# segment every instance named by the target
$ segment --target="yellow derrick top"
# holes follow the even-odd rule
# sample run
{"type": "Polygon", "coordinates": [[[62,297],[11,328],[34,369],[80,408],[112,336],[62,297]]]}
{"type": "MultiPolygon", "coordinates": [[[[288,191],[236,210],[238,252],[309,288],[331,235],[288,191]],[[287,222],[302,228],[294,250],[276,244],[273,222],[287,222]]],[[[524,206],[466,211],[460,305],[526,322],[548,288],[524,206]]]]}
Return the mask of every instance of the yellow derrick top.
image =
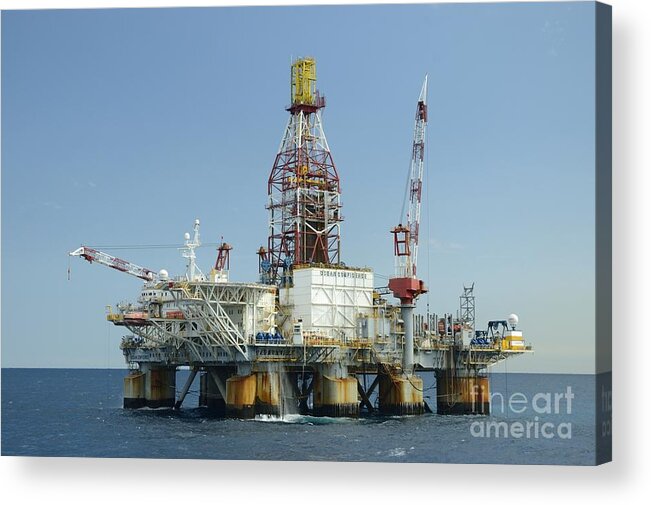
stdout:
{"type": "Polygon", "coordinates": [[[316,85],[316,63],[314,58],[299,58],[292,63],[291,70],[291,101],[292,105],[300,104],[315,105],[316,85]]]}

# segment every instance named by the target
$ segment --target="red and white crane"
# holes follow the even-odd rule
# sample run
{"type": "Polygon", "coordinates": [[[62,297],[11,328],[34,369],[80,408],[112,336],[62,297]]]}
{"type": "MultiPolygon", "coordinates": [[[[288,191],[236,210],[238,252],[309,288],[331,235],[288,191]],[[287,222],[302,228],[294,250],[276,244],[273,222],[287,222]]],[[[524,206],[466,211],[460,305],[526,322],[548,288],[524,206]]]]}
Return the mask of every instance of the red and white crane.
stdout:
{"type": "Polygon", "coordinates": [[[427,122],[427,77],[426,75],[420,94],[416,109],[412,154],[410,165],[410,172],[406,197],[409,201],[406,219],[409,236],[409,249],[410,255],[405,256],[410,260],[411,272],[405,271],[406,275],[416,276],[416,271],[419,240],[419,231],[423,181],[425,146],[425,138],[427,122]]]}
{"type": "Polygon", "coordinates": [[[218,253],[213,271],[211,273],[211,280],[218,282],[228,282],[228,278],[230,265],[230,252],[233,248],[229,243],[224,242],[222,236],[222,242],[217,249],[218,253]]]}
{"type": "Polygon", "coordinates": [[[403,215],[406,219],[406,225],[400,224],[391,230],[394,237],[394,254],[396,258],[396,277],[390,280],[389,286],[396,296],[401,299],[413,299],[424,291],[409,293],[416,289],[419,282],[416,277],[419,240],[419,233],[424,167],[425,139],[427,120],[427,77],[426,75],[419,97],[416,111],[413,142],[409,176],[405,201],[409,200],[406,216],[404,214],[404,203],[403,207],[403,215]],[[404,285],[407,289],[400,288],[404,285]]]}
{"type": "Polygon", "coordinates": [[[416,111],[413,142],[409,176],[405,201],[408,199],[408,206],[406,216],[404,216],[404,204],[401,218],[406,217],[406,225],[400,224],[390,231],[394,236],[394,254],[396,258],[396,276],[389,280],[389,288],[397,299],[401,300],[401,316],[404,322],[405,340],[405,349],[403,355],[403,368],[407,374],[411,374],[413,370],[413,313],[415,299],[421,294],[427,292],[424,282],[416,277],[421,204],[423,182],[426,124],[427,126],[427,77],[426,75],[419,97],[416,111]]]}
{"type": "Polygon", "coordinates": [[[158,274],[151,270],[110,255],[101,251],[85,246],[83,246],[69,253],[70,256],[78,256],[92,263],[94,262],[103,265],[148,281],[154,280],[158,278],[158,274]]]}

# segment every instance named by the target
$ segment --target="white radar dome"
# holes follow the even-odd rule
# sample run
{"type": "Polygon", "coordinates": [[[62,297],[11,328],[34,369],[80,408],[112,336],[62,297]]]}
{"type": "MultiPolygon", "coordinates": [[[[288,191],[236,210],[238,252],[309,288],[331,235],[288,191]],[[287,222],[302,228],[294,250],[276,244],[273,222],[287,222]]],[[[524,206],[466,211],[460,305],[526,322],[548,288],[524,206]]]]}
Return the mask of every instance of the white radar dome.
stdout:
{"type": "Polygon", "coordinates": [[[200,220],[199,219],[195,219],[195,225],[199,225],[200,224],[200,220]]]}
{"type": "Polygon", "coordinates": [[[190,239],[190,235],[187,231],[184,235],[184,239],[187,240],[189,240],[190,239]]]}
{"type": "Polygon", "coordinates": [[[169,276],[168,271],[164,269],[161,269],[159,272],[159,276],[161,280],[168,280],[169,276]]]}
{"type": "Polygon", "coordinates": [[[519,320],[518,316],[515,314],[510,314],[507,319],[508,322],[510,326],[514,327],[518,324],[519,320]]]}

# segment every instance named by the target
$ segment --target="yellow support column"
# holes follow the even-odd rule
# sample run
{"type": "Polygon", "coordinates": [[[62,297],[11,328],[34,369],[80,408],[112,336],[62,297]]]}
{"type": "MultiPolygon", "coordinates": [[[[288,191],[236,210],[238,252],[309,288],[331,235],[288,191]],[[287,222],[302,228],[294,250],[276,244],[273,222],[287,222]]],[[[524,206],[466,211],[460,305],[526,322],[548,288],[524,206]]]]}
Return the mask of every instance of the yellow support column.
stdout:
{"type": "Polygon", "coordinates": [[[256,372],[256,387],[255,410],[255,414],[281,415],[281,380],[280,373],[276,372],[256,372]]]}
{"type": "Polygon", "coordinates": [[[423,381],[419,376],[415,375],[405,376],[385,374],[381,374],[379,382],[379,412],[386,415],[416,415],[423,414],[425,409],[423,398],[423,381]]]}
{"type": "Polygon", "coordinates": [[[123,406],[124,408],[133,409],[144,407],[146,405],[145,394],[145,373],[138,371],[134,371],[124,378],[124,387],[123,406]]]}
{"type": "Polygon", "coordinates": [[[453,375],[449,370],[440,370],[436,372],[437,388],[437,414],[469,414],[490,415],[490,389],[489,378],[475,375],[465,376],[453,375]]]}
{"type": "Polygon", "coordinates": [[[295,411],[291,404],[296,402],[293,392],[289,390],[289,384],[283,388],[283,379],[282,372],[272,371],[258,371],[244,376],[232,376],[226,382],[226,412],[228,416],[240,418],[252,418],[259,414],[279,416],[295,411]]]}
{"type": "Polygon", "coordinates": [[[234,376],[227,379],[226,384],[226,415],[231,417],[244,418],[253,418],[255,414],[256,391],[257,381],[255,373],[244,376],[234,376]]]}
{"type": "Polygon", "coordinates": [[[346,377],[340,378],[332,377],[321,374],[315,374],[314,398],[313,402],[314,410],[314,414],[318,416],[339,417],[359,417],[359,404],[356,377],[346,377]]]}
{"type": "Polygon", "coordinates": [[[170,407],[174,406],[176,399],[176,372],[175,368],[161,367],[152,368],[145,370],[145,394],[146,406],[151,408],[170,407]]]}

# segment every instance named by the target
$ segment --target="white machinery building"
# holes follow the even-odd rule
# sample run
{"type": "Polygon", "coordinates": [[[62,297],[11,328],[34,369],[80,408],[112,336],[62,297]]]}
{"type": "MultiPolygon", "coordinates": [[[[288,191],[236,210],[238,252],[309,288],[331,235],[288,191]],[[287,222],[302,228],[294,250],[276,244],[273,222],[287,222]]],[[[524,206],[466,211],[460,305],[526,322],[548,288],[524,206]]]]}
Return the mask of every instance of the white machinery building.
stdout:
{"type": "Polygon", "coordinates": [[[284,335],[291,335],[293,323],[301,321],[304,332],[320,336],[345,340],[357,337],[358,317],[371,315],[373,311],[373,270],[340,267],[336,268],[307,267],[295,268],[293,274],[293,284],[279,288],[279,300],[282,312],[290,316],[285,320],[282,330],[284,335]]]}

